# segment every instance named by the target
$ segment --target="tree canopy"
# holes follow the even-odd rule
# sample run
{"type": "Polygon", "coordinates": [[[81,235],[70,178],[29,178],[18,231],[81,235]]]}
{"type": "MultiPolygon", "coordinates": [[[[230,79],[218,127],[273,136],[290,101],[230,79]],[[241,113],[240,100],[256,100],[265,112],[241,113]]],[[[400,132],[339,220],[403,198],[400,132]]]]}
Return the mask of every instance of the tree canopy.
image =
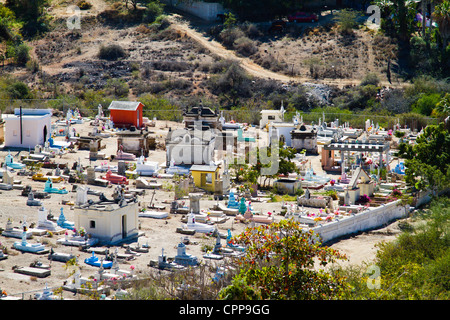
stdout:
{"type": "Polygon", "coordinates": [[[405,164],[406,168],[405,173],[405,179],[413,188],[420,190],[432,190],[435,194],[440,191],[450,187],[450,134],[443,122],[438,125],[430,125],[423,129],[423,133],[417,137],[416,144],[412,145],[402,143],[399,147],[399,156],[406,159],[405,164]]]}
{"type": "Polygon", "coordinates": [[[238,243],[246,246],[246,255],[239,261],[240,271],[230,286],[223,289],[220,294],[221,299],[330,299],[337,298],[346,288],[342,278],[338,277],[332,277],[322,269],[313,266],[325,266],[339,259],[346,259],[344,255],[333,249],[321,246],[313,232],[303,230],[298,223],[292,220],[283,220],[277,223],[247,229],[233,240],[238,243]]]}

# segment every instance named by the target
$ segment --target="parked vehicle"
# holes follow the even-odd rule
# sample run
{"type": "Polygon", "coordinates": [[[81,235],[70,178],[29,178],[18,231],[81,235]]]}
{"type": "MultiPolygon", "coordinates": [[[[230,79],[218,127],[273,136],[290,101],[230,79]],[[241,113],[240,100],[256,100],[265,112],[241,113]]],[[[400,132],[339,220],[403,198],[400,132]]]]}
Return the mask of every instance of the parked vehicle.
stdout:
{"type": "Polygon", "coordinates": [[[302,12],[297,12],[293,14],[288,16],[289,23],[290,22],[315,22],[319,20],[319,17],[316,15],[312,13],[302,12]]]}
{"type": "Polygon", "coordinates": [[[283,32],[287,24],[288,23],[284,20],[277,20],[273,21],[270,28],[269,29],[269,33],[276,32],[283,32]]]}

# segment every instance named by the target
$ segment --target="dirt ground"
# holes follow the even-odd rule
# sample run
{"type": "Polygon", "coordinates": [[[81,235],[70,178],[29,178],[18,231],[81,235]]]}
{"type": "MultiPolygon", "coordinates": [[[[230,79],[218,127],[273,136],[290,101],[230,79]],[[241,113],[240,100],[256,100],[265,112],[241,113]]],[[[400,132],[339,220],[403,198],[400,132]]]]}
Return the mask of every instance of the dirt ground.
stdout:
{"type": "MultiPolygon", "coordinates": [[[[30,291],[41,290],[47,285],[51,288],[57,288],[62,286],[68,275],[63,262],[50,262],[46,254],[40,255],[28,253],[22,253],[12,248],[14,242],[19,241],[19,239],[0,236],[0,243],[7,248],[8,259],[0,261],[0,289],[5,290],[9,296],[22,297],[21,293],[28,292],[23,295],[26,299],[34,295],[30,291]],[[14,272],[13,266],[26,267],[37,259],[46,264],[51,264],[51,275],[44,278],[38,278],[20,274],[14,272]]],[[[168,219],[139,218],[140,230],[144,235],[138,239],[139,244],[148,244],[150,248],[148,253],[142,253],[133,260],[119,262],[120,270],[126,270],[133,266],[137,275],[144,276],[154,268],[148,266],[150,260],[157,260],[163,247],[168,258],[176,255],[176,247],[183,235],[176,232],[176,228],[182,225],[180,214],[170,214],[168,219]]],[[[394,223],[387,228],[362,234],[336,242],[330,246],[347,254],[350,260],[344,263],[358,264],[374,257],[376,250],[374,246],[377,242],[384,240],[390,241],[395,238],[396,228],[394,223]]],[[[20,228],[22,222],[25,218],[29,226],[38,221],[38,207],[31,207],[26,205],[26,197],[21,196],[21,190],[1,190],[0,195],[0,227],[5,229],[8,218],[12,219],[14,227],[20,228]]],[[[77,255],[82,277],[88,278],[97,272],[97,268],[87,265],[83,260],[91,255],[74,247],[58,245],[55,241],[64,235],[53,235],[52,237],[44,236],[34,236],[29,242],[42,242],[46,248],[52,248],[57,252],[71,253],[77,255]]],[[[75,201],[76,193],[72,191],[72,185],[61,183],[55,183],[56,187],[65,186],[69,192],[67,195],[52,194],[50,199],[42,200],[43,206],[47,209],[57,218],[62,206],[66,220],[73,221],[74,213],[71,206],[62,204],[63,200],[75,201]]],[[[189,237],[192,243],[187,246],[187,252],[196,256],[202,260],[203,253],[201,247],[205,244],[213,245],[216,239],[197,233],[189,237]]],[[[80,158],[82,166],[96,165],[105,160],[100,160],[90,163],[88,157],[88,151],[80,150],[75,153],[68,153],[53,159],[57,163],[65,163],[71,165],[80,158]]],[[[264,203],[253,202],[254,209],[266,213],[271,210],[275,215],[275,222],[284,218],[280,215],[282,202],[264,203]]],[[[234,236],[243,231],[246,226],[230,217],[224,224],[217,224],[219,232],[226,233],[229,228],[234,236]]],[[[150,130],[156,133],[158,139],[163,139],[168,131],[169,126],[173,129],[182,124],[163,121],[157,121],[156,126],[150,130]]],[[[165,205],[168,211],[170,206],[165,204],[165,200],[172,200],[174,196],[173,192],[162,189],[156,190],[154,200],[156,204],[165,205]]],[[[30,177],[14,175],[14,180],[20,180],[22,185],[31,185],[34,190],[44,190],[44,182],[33,181],[30,177]]],[[[102,142],[106,147],[102,151],[108,156],[116,153],[117,147],[116,137],[104,138],[102,142]]],[[[149,159],[161,163],[165,161],[165,150],[157,150],[150,153],[149,159]]],[[[211,196],[205,195],[200,202],[201,209],[206,211],[216,203],[211,196]]],[[[86,123],[73,125],[81,135],[85,135],[92,130],[92,126],[86,123]]],[[[145,207],[150,202],[153,191],[147,190],[145,195],[138,198],[141,207],[145,207]]],[[[88,186],[95,190],[101,190],[107,197],[111,197],[114,188],[88,186]]],[[[11,153],[17,160],[20,155],[27,155],[28,151],[16,152],[11,153]]],[[[160,179],[164,187],[170,185],[171,181],[167,179],[160,179]]],[[[312,157],[314,169],[319,166],[316,162],[318,157],[312,157]]],[[[0,156],[3,160],[8,151],[0,150],[0,156]]],[[[118,247],[119,253],[125,253],[125,246],[118,247]]],[[[72,293],[64,293],[66,299],[71,297],[72,293]]],[[[96,196],[88,195],[91,199],[96,200],[96,196]]],[[[41,169],[45,174],[49,169],[41,169]]],[[[62,140],[62,137],[56,137],[55,140],[62,140]]],[[[111,161],[112,166],[118,164],[111,161]]],[[[129,187],[133,187],[133,179],[129,187]]],[[[221,242],[225,246],[225,239],[221,242]]],[[[186,199],[187,206],[190,200],[186,199]]],[[[97,177],[102,175],[97,172],[97,177]]]]}

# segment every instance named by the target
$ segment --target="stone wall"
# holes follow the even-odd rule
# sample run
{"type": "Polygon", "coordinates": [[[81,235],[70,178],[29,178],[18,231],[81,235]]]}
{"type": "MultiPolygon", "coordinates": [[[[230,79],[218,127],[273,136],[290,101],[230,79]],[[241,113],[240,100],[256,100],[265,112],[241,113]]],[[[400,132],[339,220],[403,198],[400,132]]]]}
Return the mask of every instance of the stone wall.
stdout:
{"type": "Polygon", "coordinates": [[[342,219],[322,224],[312,229],[320,238],[322,243],[347,235],[353,234],[362,231],[374,229],[382,226],[391,221],[401,218],[407,217],[409,210],[409,205],[401,206],[401,201],[399,200],[374,208],[362,212],[342,219]]]}

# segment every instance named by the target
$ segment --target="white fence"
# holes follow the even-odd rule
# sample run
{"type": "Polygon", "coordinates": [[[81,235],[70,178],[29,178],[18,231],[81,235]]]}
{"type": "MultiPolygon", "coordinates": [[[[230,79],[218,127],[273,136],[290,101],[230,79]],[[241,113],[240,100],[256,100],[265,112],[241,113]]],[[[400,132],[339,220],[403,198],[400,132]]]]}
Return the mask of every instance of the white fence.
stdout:
{"type": "Polygon", "coordinates": [[[225,12],[222,5],[218,3],[207,3],[200,1],[190,1],[168,0],[162,0],[161,2],[166,3],[164,4],[170,5],[180,10],[196,16],[200,18],[208,21],[212,21],[217,19],[217,14],[225,12]]]}
{"type": "Polygon", "coordinates": [[[381,206],[364,211],[342,219],[326,223],[313,228],[314,232],[320,236],[322,243],[347,235],[353,234],[358,232],[372,229],[380,227],[393,220],[401,218],[407,217],[409,210],[409,205],[401,205],[401,199],[381,206]]]}

